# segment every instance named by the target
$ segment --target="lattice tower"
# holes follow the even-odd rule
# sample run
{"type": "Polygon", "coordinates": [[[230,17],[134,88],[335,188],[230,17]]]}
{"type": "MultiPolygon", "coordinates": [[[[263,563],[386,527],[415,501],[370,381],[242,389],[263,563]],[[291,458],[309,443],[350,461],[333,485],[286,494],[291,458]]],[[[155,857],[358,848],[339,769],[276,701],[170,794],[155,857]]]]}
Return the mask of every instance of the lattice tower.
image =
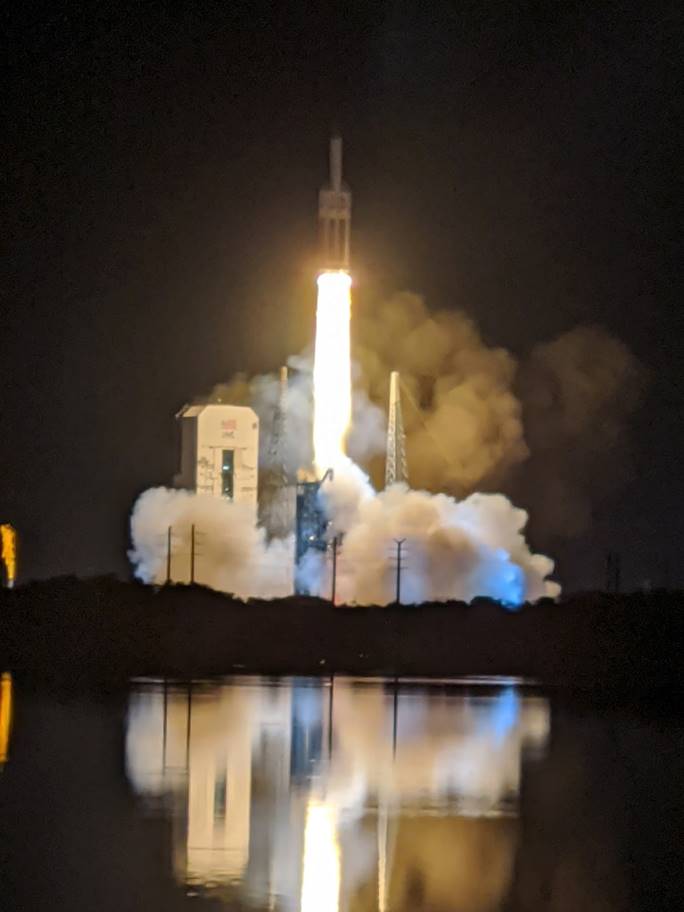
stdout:
{"type": "Polygon", "coordinates": [[[400,394],[400,376],[398,371],[392,371],[390,377],[390,385],[385,474],[385,488],[396,482],[403,482],[408,483],[408,472],[405,439],[402,416],[400,394]]]}

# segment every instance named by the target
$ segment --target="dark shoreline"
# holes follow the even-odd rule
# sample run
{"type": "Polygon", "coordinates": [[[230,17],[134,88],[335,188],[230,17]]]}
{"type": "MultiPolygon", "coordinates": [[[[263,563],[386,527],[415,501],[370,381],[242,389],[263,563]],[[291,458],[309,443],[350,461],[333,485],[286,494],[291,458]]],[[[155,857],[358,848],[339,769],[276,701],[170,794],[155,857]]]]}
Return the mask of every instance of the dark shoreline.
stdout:
{"type": "Polygon", "coordinates": [[[334,607],[324,600],[295,597],[273,601],[240,601],[198,586],[146,587],[109,578],[83,580],[67,577],[32,584],[0,594],[0,668],[33,685],[63,688],[117,688],[133,677],[192,679],[242,673],[328,675],[332,673],[397,676],[452,677],[476,675],[522,677],[562,691],[591,692],[594,700],[672,700],[682,688],[681,661],[683,593],[662,591],[624,595],[589,593],[566,598],[558,603],[546,601],[511,612],[492,601],[362,608],[334,607]]]}

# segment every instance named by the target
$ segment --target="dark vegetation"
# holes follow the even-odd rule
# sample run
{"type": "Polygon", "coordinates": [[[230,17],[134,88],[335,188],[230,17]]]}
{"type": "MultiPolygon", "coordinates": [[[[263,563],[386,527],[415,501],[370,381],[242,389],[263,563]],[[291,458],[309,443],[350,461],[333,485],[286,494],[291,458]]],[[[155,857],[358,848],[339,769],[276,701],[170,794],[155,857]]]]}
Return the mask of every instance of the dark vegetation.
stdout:
{"type": "Polygon", "coordinates": [[[0,667],[29,682],[67,686],[118,686],[132,676],[198,677],[245,672],[273,674],[326,674],[334,672],[419,676],[520,675],[548,685],[607,694],[656,695],[676,691],[681,687],[682,593],[660,591],[628,595],[582,594],[558,602],[545,601],[511,612],[490,600],[478,599],[469,605],[462,603],[360,608],[335,607],[320,599],[296,597],[272,601],[241,601],[201,587],[175,586],[157,589],[107,578],[84,580],[69,577],[34,583],[0,595],[0,667]]]}

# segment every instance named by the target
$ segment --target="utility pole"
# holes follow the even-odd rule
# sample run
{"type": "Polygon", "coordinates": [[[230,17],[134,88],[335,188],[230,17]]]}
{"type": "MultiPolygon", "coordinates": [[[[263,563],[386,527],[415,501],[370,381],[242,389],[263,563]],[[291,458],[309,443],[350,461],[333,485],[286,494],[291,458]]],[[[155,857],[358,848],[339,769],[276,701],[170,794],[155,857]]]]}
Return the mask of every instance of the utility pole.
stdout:
{"type": "Polygon", "coordinates": [[[190,573],[190,583],[194,585],[195,579],[195,526],[194,522],[191,526],[191,550],[190,573]]]}
{"type": "Polygon", "coordinates": [[[402,547],[406,540],[407,539],[395,539],[397,547],[396,568],[396,603],[401,604],[401,572],[402,568],[401,564],[402,552],[402,547]]]}
{"type": "Polygon", "coordinates": [[[171,558],[172,536],[172,526],[168,526],[167,533],[167,556],[166,579],[166,584],[169,584],[171,581],[171,558]]]}
{"type": "Polygon", "coordinates": [[[331,597],[332,604],[335,605],[336,599],[336,585],[337,563],[338,541],[338,537],[334,536],[332,543],[332,574],[331,597]]]}

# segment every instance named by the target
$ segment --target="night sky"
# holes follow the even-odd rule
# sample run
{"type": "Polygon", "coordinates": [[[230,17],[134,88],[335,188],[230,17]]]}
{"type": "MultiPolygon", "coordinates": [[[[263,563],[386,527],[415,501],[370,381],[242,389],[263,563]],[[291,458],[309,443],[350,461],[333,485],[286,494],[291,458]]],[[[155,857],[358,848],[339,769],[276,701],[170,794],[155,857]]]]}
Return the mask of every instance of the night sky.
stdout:
{"type": "Polygon", "coordinates": [[[269,371],[307,343],[314,332],[316,193],[326,174],[327,138],[333,123],[344,133],[346,177],[354,193],[353,251],[359,307],[376,293],[408,289],[424,294],[432,308],[462,307],[477,321],[487,341],[523,357],[535,344],[581,323],[600,323],[629,346],[650,374],[647,395],[631,429],[637,452],[634,477],[613,500],[601,503],[594,526],[577,542],[553,549],[568,589],[600,585],[606,548],[622,553],[625,584],[681,582],[682,472],[682,287],[679,264],[682,20],[679,3],[559,4],[395,1],[375,4],[189,4],[184,14],[170,15],[170,4],[17,6],[3,18],[9,42],[9,96],[6,102],[0,405],[0,519],[12,522],[20,532],[20,577],[128,571],[125,555],[129,507],[144,487],[169,482],[176,468],[174,413],[186,402],[237,371],[269,371]]]}

